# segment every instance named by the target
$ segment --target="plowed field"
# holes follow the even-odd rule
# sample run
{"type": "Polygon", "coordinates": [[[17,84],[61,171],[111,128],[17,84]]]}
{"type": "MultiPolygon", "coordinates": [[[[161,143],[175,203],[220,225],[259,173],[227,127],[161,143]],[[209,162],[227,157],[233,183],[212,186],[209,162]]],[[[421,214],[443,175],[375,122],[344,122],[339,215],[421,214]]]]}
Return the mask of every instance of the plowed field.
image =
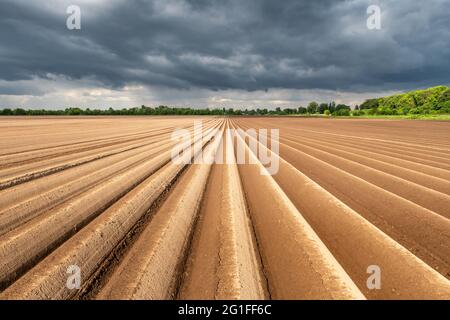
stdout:
{"type": "Polygon", "coordinates": [[[0,288],[0,299],[450,299],[450,122],[394,120],[280,118],[146,117],[84,117],[26,118],[0,117],[0,288]],[[175,129],[186,129],[193,133],[191,143],[198,142],[200,149],[192,152],[192,160],[202,151],[204,160],[211,159],[220,152],[234,159],[235,155],[224,149],[225,142],[231,141],[226,129],[279,129],[279,155],[261,145],[257,147],[278,159],[279,165],[276,175],[262,175],[265,165],[249,146],[252,138],[239,136],[246,144],[245,152],[246,163],[217,163],[213,161],[186,164],[173,162],[170,154],[177,142],[171,138],[175,129]],[[73,289],[68,283],[73,265],[80,270],[80,286],[73,289]],[[202,121],[203,131],[200,135],[194,129],[194,121],[202,121]],[[219,130],[221,139],[211,139],[214,128],[219,130]],[[373,276],[377,276],[378,287],[371,286],[373,276]]]}

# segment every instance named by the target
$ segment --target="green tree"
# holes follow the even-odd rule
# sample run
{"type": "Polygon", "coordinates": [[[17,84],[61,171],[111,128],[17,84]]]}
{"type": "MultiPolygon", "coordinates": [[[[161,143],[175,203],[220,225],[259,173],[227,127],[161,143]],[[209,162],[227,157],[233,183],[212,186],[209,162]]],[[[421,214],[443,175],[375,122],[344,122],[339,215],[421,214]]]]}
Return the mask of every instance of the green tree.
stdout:
{"type": "Polygon", "coordinates": [[[330,102],[328,106],[328,111],[329,109],[330,113],[334,113],[336,105],[334,101],[333,101],[331,102],[330,102]]]}
{"type": "Polygon", "coordinates": [[[308,104],[307,109],[308,113],[313,114],[317,113],[318,109],[318,105],[317,102],[313,101],[308,104]]]}
{"type": "Polygon", "coordinates": [[[298,113],[301,114],[306,114],[307,112],[307,108],[300,106],[298,109],[298,113]]]}
{"type": "Polygon", "coordinates": [[[350,109],[338,109],[340,110],[336,110],[333,114],[333,115],[338,116],[350,116],[350,109]]]}
{"type": "Polygon", "coordinates": [[[326,103],[321,103],[318,108],[318,112],[321,114],[324,114],[325,110],[329,110],[328,104],[326,103]]]}
{"type": "Polygon", "coordinates": [[[13,110],[13,114],[16,115],[25,115],[27,114],[26,110],[25,110],[21,108],[17,108],[13,110]]]}
{"type": "Polygon", "coordinates": [[[379,104],[378,101],[378,99],[369,99],[365,101],[360,105],[360,108],[361,110],[366,109],[370,109],[377,108],[379,104]]]}

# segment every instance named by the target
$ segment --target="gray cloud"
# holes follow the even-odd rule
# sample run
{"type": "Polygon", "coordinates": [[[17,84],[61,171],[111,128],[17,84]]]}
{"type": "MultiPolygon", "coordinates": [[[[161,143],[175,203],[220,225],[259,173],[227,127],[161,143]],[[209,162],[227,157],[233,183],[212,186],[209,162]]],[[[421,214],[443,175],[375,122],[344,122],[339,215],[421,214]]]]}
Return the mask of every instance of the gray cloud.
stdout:
{"type": "Polygon", "coordinates": [[[77,85],[86,79],[100,87],[120,91],[126,86],[142,86],[178,90],[222,91],[295,90],[332,90],[359,93],[406,89],[450,83],[449,0],[435,0],[424,2],[403,0],[343,1],[326,0],[318,1],[282,0],[282,2],[266,0],[243,1],[235,0],[191,0],[127,1],[123,0],[65,1],[0,0],[0,95],[41,95],[58,89],[48,84],[48,80],[63,78],[77,85]],[[82,31],[70,31],[65,28],[66,9],[69,4],[79,4],[82,12],[82,31]],[[382,11],[382,29],[377,32],[366,29],[366,9],[369,4],[380,4],[382,11]],[[37,79],[43,79],[46,85],[40,88],[37,79]]]}

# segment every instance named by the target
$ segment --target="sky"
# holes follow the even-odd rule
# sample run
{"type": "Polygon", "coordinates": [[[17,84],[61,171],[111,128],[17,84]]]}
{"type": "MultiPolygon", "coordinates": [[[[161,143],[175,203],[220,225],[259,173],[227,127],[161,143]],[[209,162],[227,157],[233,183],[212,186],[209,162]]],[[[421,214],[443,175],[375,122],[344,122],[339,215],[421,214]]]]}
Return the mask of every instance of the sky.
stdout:
{"type": "Polygon", "coordinates": [[[58,109],[72,106],[97,108],[169,105],[173,106],[253,108],[298,107],[312,101],[358,104],[368,98],[432,86],[450,84],[450,0],[415,1],[411,0],[308,0],[147,0],[0,0],[0,108],[13,107],[58,109]],[[69,15],[66,10],[71,4],[80,7],[80,29],[69,30],[66,25],[69,15]],[[369,29],[367,7],[377,5],[381,11],[379,29],[369,29]]]}

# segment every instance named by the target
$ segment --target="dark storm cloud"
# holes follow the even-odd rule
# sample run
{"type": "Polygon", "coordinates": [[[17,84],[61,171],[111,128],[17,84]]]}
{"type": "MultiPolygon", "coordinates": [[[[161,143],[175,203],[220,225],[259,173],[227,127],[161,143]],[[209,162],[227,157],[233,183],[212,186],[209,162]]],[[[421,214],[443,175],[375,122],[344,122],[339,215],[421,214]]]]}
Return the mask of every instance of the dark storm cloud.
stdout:
{"type": "MultiPolygon", "coordinates": [[[[0,80],[17,81],[56,75],[71,79],[93,79],[104,86],[118,89],[128,84],[134,84],[180,88],[264,90],[273,88],[349,90],[353,91],[397,89],[450,83],[449,1],[438,0],[425,2],[401,1],[306,1],[294,0],[272,1],[267,0],[243,1],[193,1],[142,1],[41,1],[1,0],[0,8],[0,80]],[[382,11],[382,28],[379,32],[366,29],[366,7],[371,4],[380,4],[382,11]],[[66,7],[71,4],[79,4],[82,14],[82,31],[70,31],[66,29],[66,7]]],[[[0,94],[15,94],[24,92],[9,85],[1,85],[0,94]]]]}

